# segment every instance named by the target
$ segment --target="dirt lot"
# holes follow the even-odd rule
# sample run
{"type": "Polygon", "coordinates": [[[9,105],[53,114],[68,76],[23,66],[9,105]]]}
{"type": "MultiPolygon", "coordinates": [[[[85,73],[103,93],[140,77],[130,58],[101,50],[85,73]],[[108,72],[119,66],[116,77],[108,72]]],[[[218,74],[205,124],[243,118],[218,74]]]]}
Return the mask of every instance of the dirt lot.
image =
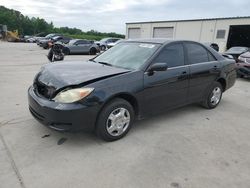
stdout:
{"type": "MultiPolygon", "coordinates": [[[[17,44],[0,42],[0,84],[1,88],[0,97],[1,101],[0,114],[0,188],[13,188],[17,187],[28,188],[54,188],[58,187],[105,188],[119,187],[134,188],[144,187],[161,188],[215,188],[219,187],[228,188],[245,188],[250,187],[250,81],[239,79],[234,87],[225,93],[222,101],[219,107],[213,110],[206,110],[197,105],[192,105],[159,115],[136,123],[132,130],[124,139],[110,143],[105,143],[91,134],[81,133],[74,134],[68,133],[59,133],[48,129],[38,123],[29,113],[27,103],[27,88],[32,84],[33,78],[43,64],[47,63],[46,55],[47,51],[40,48],[35,44],[17,44]]],[[[88,60],[91,56],[70,56],[65,60],[88,60]]]]}

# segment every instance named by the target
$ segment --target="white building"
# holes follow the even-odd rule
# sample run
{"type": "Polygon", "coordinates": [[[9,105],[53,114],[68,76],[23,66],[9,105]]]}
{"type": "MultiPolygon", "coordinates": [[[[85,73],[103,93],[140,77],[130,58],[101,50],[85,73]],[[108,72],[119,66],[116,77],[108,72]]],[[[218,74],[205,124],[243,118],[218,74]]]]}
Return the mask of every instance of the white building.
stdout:
{"type": "Polygon", "coordinates": [[[192,40],[204,43],[206,42],[213,43],[217,43],[220,48],[221,53],[232,46],[245,46],[250,47],[250,16],[248,17],[242,17],[220,18],[208,19],[186,20],[164,21],[146,22],[142,22],[126,23],[126,38],[130,39],[139,38],[164,38],[186,40],[192,40]]]}

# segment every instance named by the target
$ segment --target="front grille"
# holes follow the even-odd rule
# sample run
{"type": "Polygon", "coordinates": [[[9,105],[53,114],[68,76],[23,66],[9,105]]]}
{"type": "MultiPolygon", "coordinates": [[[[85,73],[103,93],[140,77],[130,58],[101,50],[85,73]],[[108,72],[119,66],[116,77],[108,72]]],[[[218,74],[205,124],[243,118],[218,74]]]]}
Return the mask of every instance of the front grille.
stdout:
{"type": "Polygon", "coordinates": [[[34,87],[36,92],[40,95],[48,99],[52,99],[54,97],[56,90],[54,87],[50,86],[48,86],[38,81],[36,81],[36,83],[35,81],[33,85],[34,87]]]}

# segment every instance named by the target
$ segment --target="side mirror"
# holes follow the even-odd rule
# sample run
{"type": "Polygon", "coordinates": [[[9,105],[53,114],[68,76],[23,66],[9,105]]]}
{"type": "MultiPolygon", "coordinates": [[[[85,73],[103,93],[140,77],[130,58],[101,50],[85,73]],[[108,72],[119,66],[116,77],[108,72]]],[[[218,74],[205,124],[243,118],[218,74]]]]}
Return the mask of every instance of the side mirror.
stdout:
{"type": "Polygon", "coordinates": [[[151,65],[148,70],[148,73],[152,75],[154,72],[159,71],[166,71],[168,67],[167,63],[156,63],[152,65],[151,65]]]}

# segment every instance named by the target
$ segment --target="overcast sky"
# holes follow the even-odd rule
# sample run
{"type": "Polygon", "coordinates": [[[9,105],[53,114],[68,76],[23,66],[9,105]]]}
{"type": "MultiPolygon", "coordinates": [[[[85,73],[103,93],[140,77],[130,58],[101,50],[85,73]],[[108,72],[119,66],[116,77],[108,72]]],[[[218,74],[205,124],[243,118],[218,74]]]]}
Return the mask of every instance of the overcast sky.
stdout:
{"type": "Polygon", "coordinates": [[[250,0],[190,0],[186,1],[168,0],[91,0],[0,0],[0,4],[9,8],[15,9],[22,12],[24,15],[44,18],[48,22],[52,21],[55,26],[61,26],[76,27],[85,31],[93,29],[103,32],[115,32],[125,34],[125,22],[148,21],[181,19],[207,18],[241,16],[250,16],[249,7],[250,9],[250,0]]]}

